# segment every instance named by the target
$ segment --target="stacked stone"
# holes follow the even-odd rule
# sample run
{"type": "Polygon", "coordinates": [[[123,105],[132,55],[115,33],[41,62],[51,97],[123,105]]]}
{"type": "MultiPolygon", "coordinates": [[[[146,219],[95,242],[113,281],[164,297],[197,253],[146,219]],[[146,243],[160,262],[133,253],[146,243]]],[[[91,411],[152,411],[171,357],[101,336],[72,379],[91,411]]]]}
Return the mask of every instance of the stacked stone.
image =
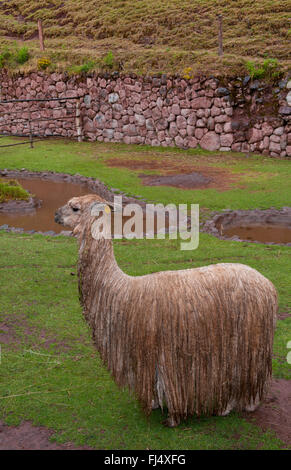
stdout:
{"type": "MultiPolygon", "coordinates": [[[[46,99],[68,97],[80,97],[84,137],[90,141],[109,142],[123,142],[129,144],[145,144],[153,146],[176,146],[182,148],[194,148],[199,145],[206,150],[253,152],[259,152],[273,156],[291,156],[291,81],[281,81],[278,87],[272,95],[271,107],[266,108],[265,89],[260,83],[252,82],[250,78],[231,80],[223,84],[216,78],[198,77],[188,80],[177,77],[138,77],[134,75],[122,77],[117,74],[112,74],[72,77],[65,74],[55,73],[48,75],[39,72],[12,78],[2,75],[2,99],[46,99]]],[[[41,103],[23,103],[7,105],[0,105],[0,122],[1,132],[21,133],[25,131],[24,124],[16,121],[8,126],[3,124],[7,119],[6,113],[16,109],[23,117],[28,117],[29,113],[36,119],[36,125],[45,135],[58,134],[67,137],[77,136],[74,117],[75,103],[67,101],[60,110],[58,101],[49,101],[41,103]],[[46,117],[52,121],[37,121],[46,117]],[[63,117],[67,119],[56,120],[63,117]]]]}
{"type": "Polygon", "coordinates": [[[55,73],[48,75],[40,73],[32,73],[27,76],[20,75],[12,78],[1,76],[1,95],[2,100],[23,100],[44,99],[49,101],[41,102],[35,102],[37,101],[0,104],[0,132],[21,135],[25,135],[29,134],[28,118],[32,119],[31,126],[32,132],[43,136],[56,135],[60,135],[66,137],[74,137],[77,135],[75,123],[75,112],[76,102],[70,101],[60,103],[57,101],[51,101],[52,98],[73,97],[78,97],[80,92],[84,95],[84,89],[80,90],[76,89],[75,78],[72,83],[64,74],[59,74],[55,73]],[[66,118],[60,121],[59,118],[66,118]]]}
{"type": "Polygon", "coordinates": [[[83,105],[95,111],[99,106],[96,116],[84,116],[84,129],[90,139],[94,140],[97,134],[97,140],[151,145],[156,146],[176,146],[184,148],[195,148],[199,143],[204,149],[217,150],[222,146],[226,147],[231,145],[231,136],[226,136],[222,144],[220,144],[220,138],[215,129],[223,132],[223,126],[226,122],[230,122],[232,111],[228,103],[229,99],[224,100],[216,96],[217,84],[215,80],[204,80],[204,87],[198,78],[188,81],[179,78],[171,79],[166,77],[146,79],[126,77],[115,80],[97,79],[97,86],[93,86],[92,79],[88,78],[87,83],[90,95],[83,105]]]}

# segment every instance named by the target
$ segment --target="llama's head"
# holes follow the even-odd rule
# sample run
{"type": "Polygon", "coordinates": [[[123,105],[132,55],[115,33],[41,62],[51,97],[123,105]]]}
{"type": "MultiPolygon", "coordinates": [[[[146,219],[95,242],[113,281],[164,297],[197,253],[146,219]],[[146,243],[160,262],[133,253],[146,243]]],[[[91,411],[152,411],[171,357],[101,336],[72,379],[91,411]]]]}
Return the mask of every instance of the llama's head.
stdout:
{"type": "Polygon", "coordinates": [[[82,217],[86,215],[90,216],[90,211],[93,205],[97,203],[106,204],[112,207],[112,203],[105,200],[99,196],[95,194],[90,194],[78,197],[74,197],[68,201],[65,205],[59,208],[55,213],[55,222],[68,227],[72,228],[77,235],[78,232],[77,227],[80,225],[82,217]]]}

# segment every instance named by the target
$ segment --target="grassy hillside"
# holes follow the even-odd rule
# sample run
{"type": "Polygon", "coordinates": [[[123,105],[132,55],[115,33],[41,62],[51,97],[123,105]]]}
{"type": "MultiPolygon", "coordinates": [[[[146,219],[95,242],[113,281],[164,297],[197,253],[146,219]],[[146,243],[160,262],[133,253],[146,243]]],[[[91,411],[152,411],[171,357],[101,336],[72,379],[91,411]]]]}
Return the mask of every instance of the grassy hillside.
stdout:
{"type": "Polygon", "coordinates": [[[142,73],[151,72],[166,72],[183,73],[184,67],[190,67],[195,71],[227,72],[242,71],[246,60],[252,59],[258,62],[266,57],[277,58],[284,69],[288,68],[290,33],[290,5],[288,1],[252,0],[132,0],[31,0],[2,0],[0,4],[0,33],[2,49],[14,40],[26,42],[32,57],[26,67],[34,68],[36,64],[36,58],[41,56],[38,49],[37,34],[37,19],[42,19],[45,30],[47,53],[54,67],[62,66],[66,68],[93,60],[95,68],[99,69],[103,66],[142,73]],[[221,60],[217,54],[217,14],[223,14],[224,46],[224,56],[221,60]],[[114,59],[107,65],[103,58],[112,50],[114,59]]]}

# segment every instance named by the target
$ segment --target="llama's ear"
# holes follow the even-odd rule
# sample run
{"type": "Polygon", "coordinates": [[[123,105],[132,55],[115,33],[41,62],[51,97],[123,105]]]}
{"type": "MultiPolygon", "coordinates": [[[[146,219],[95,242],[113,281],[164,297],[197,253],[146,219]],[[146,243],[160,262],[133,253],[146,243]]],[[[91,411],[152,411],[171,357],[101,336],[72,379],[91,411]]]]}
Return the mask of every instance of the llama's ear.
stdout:
{"type": "Polygon", "coordinates": [[[122,205],[117,203],[106,201],[106,204],[111,208],[113,212],[122,212],[122,205]]]}
{"type": "Polygon", "coordinates": [[[97,216],[102,212],[109,213],[110,211],[111,210],[115,212],[122,212],[122,205],[107,201],[103,201],[105,202],[94,202],[90,207],[90,215],[93,216],[97,216]]]}
{"type": "Polygon", "coordinates": [[[90,215],[93,216],[99,216],[100,214],[100,212],[107,212],[108,214],[108,210],[110,213],[110,209],[108,206],[107,202],[103,201],[105,202],[94,202],[90,207],[90,215]]]}

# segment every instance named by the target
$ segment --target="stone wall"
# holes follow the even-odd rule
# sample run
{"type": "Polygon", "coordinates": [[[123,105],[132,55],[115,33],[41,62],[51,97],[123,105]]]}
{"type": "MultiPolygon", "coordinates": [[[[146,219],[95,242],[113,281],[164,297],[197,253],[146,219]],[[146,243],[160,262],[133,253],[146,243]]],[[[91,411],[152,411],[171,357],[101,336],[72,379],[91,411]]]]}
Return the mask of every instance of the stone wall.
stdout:
{"type": "MultiPolygon", "coordinates": [[[[175,146],[183,148],[194,148],[200,145],[203,149],[210,150],[253,152],[259,152],[273,156],[291,157],[291,80],[282,80],[274,85],[253,81],[248,77],[220,81],[215,78],[198,77],[188,80],[176,77],[144,77],[111,75],[69,76],[65,74],[54,73],[49,75],[40,72],[22,76],[9,77],[5,74],[1,74],[1,100],[15,99],[52,98],[73,96],[80,97],[83,135],[86,140],[105,142],[123,142],[129,144],[146,144],[154,146],[175,146]]],[[[30,112],[33,119],[34,130],[41,129],[44,135],[57,134],[69,137],[76,136],[75,121],[73,117],[75,112],[74,102],[69,101],[60,109],[60,104],[56,101],[49,101],[0,105],[0,133],[22,134],[28,131],[20,120],[14,119],[14,123],[5,124],[9,116],[4,113],[17,110],[22,117],[28,118],[30,112]],[[62,117],[67,119],[53,121],[62,117]]]]}

